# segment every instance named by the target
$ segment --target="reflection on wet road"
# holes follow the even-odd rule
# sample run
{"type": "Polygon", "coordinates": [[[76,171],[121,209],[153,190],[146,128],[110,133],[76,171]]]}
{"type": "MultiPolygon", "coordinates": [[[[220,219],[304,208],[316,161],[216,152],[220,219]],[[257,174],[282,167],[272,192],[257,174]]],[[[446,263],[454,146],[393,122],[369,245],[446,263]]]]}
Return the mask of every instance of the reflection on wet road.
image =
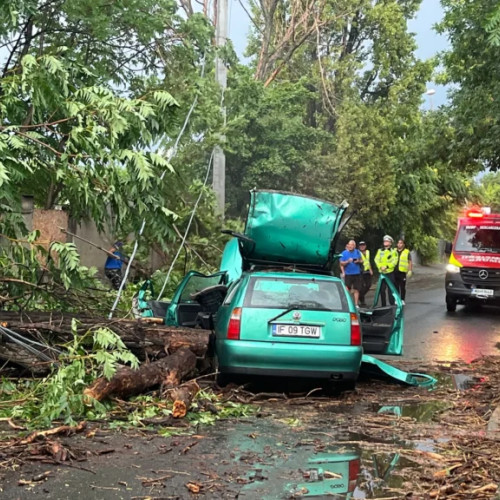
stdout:
{"type": "Polygon", "coordinates": [[[500,308],[484,307],[478,310],[468,310],[458,305],[456,313],[447,313],[445,305],[444,277],[432,277],[426,282],[420,282],[412,286],[411,281],[408,287],[407,302],[405,309],[405,334],[404,353],[406,358],[419,358],[429,360],[457,360],[461,359],[468,362],[482,355],[499,355],[500,351],[498,347],[500,340],[500,308]]]}

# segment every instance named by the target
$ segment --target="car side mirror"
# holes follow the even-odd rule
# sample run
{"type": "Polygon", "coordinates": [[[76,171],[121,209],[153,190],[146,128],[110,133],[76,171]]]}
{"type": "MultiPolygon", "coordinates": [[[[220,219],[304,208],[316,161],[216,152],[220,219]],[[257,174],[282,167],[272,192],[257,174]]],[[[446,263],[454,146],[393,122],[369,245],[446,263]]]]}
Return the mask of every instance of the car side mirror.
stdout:
{"type": "Polygon", "coordinates": [[[452,243],[447,241],[446,243],[445,241],[445,247],[444,252],[447,256],[451,255],[452,251],[452,243]]]}

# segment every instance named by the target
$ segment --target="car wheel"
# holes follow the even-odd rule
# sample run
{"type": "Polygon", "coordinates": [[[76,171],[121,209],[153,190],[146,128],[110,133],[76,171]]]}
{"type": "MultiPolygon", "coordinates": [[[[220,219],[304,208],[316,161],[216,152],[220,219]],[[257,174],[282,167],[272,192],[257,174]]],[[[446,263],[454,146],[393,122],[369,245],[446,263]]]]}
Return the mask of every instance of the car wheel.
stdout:
{"type": "Polygon", "coordinates": [[[454,312],[456,311],[457,303],[457,299],[456,299],[452,297],[446,296],[446,307],[448,312],[454,312]]]}
{"type": "Polygon", "coordinates": [[[350,381],[336,382],[329,382],[327,387],[325,387],[325,391],[326,391],[328,395],[334,395],[332,396],[338,395],[344,392],[355,391],[356,383],[355,379],[350,381]]]}
{"type": "Polygon", "coordinates": [[[212,331],[209,336],[209,341],[207,350],[206,355],[207,358],[215,358],[215,354],[216,338],[215,334],[212,331]]]}
{"type": "Polygon", "coordinates": [[[216,378],[216,382],[219,387],[224,387],[229,384],[230,380],[231,381],[229,376],[228,375],[224,373],[218,372],[216,378]]]}
{"type": "Polygon", "coordinates": [[[341,392],[343,392],[354,391],[356,387],[356,381],[350,381],[348,382],[343,382],[340,384],[340,388],[341,392]]]}
{"type": "Polygon", "coordinates": [[[219,387],[223,387],[227,385],[230,381],[230,377],[227,374],[220,372],[220,369],[217,355],[214,352],[214,356],[211,359],[211,365],[212,371],[216,373],[216,382],[219,387]]]}

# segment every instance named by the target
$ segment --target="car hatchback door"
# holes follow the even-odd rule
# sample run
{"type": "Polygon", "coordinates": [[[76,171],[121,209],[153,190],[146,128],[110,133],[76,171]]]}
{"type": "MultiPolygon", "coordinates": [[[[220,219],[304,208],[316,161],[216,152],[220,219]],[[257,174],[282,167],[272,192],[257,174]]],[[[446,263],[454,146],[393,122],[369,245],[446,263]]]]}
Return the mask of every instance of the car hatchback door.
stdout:
{"type": "Polygon", "coordinates": [[[404,322],[403,311],[403,303],[392,281],[384,275],[380,275],[377,285],[373,304],[373,308],[360,310],[360,317],[362,336],[363,349],[365,354],[402,355],[403,351],[404,322]]]}

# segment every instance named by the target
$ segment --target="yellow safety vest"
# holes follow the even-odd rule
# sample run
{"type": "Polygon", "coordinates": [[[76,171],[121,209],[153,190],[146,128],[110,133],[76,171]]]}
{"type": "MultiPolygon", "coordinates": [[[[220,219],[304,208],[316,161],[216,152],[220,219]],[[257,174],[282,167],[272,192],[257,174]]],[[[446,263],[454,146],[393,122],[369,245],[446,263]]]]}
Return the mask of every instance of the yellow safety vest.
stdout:
{"type": "Polygon", "coordinates": [[[397,265],[397,256],[396,254],[397,250],[392,248],[388,249],[382,248],[377,251],[375,259],[375,263],[380,273],[385,274],[392,273],[397,265]],[[381,268],[385,266],[387,268],[382,271],[381,268]]]}
{"type": "Polygon", "coordinates": [[[400,253],[398,250],[399,256],[399,261],[398,270],[405,273],[409,271],[410,252],[409,250],[405,248],[400,253]]]}
{"type": "Polygon", "coordinates": [[[361,251],[363,267],[363,271],[366,272],[370,271],[371,267],[370,262],[370,252],[367,248],[364,255],[361,251]]]}

